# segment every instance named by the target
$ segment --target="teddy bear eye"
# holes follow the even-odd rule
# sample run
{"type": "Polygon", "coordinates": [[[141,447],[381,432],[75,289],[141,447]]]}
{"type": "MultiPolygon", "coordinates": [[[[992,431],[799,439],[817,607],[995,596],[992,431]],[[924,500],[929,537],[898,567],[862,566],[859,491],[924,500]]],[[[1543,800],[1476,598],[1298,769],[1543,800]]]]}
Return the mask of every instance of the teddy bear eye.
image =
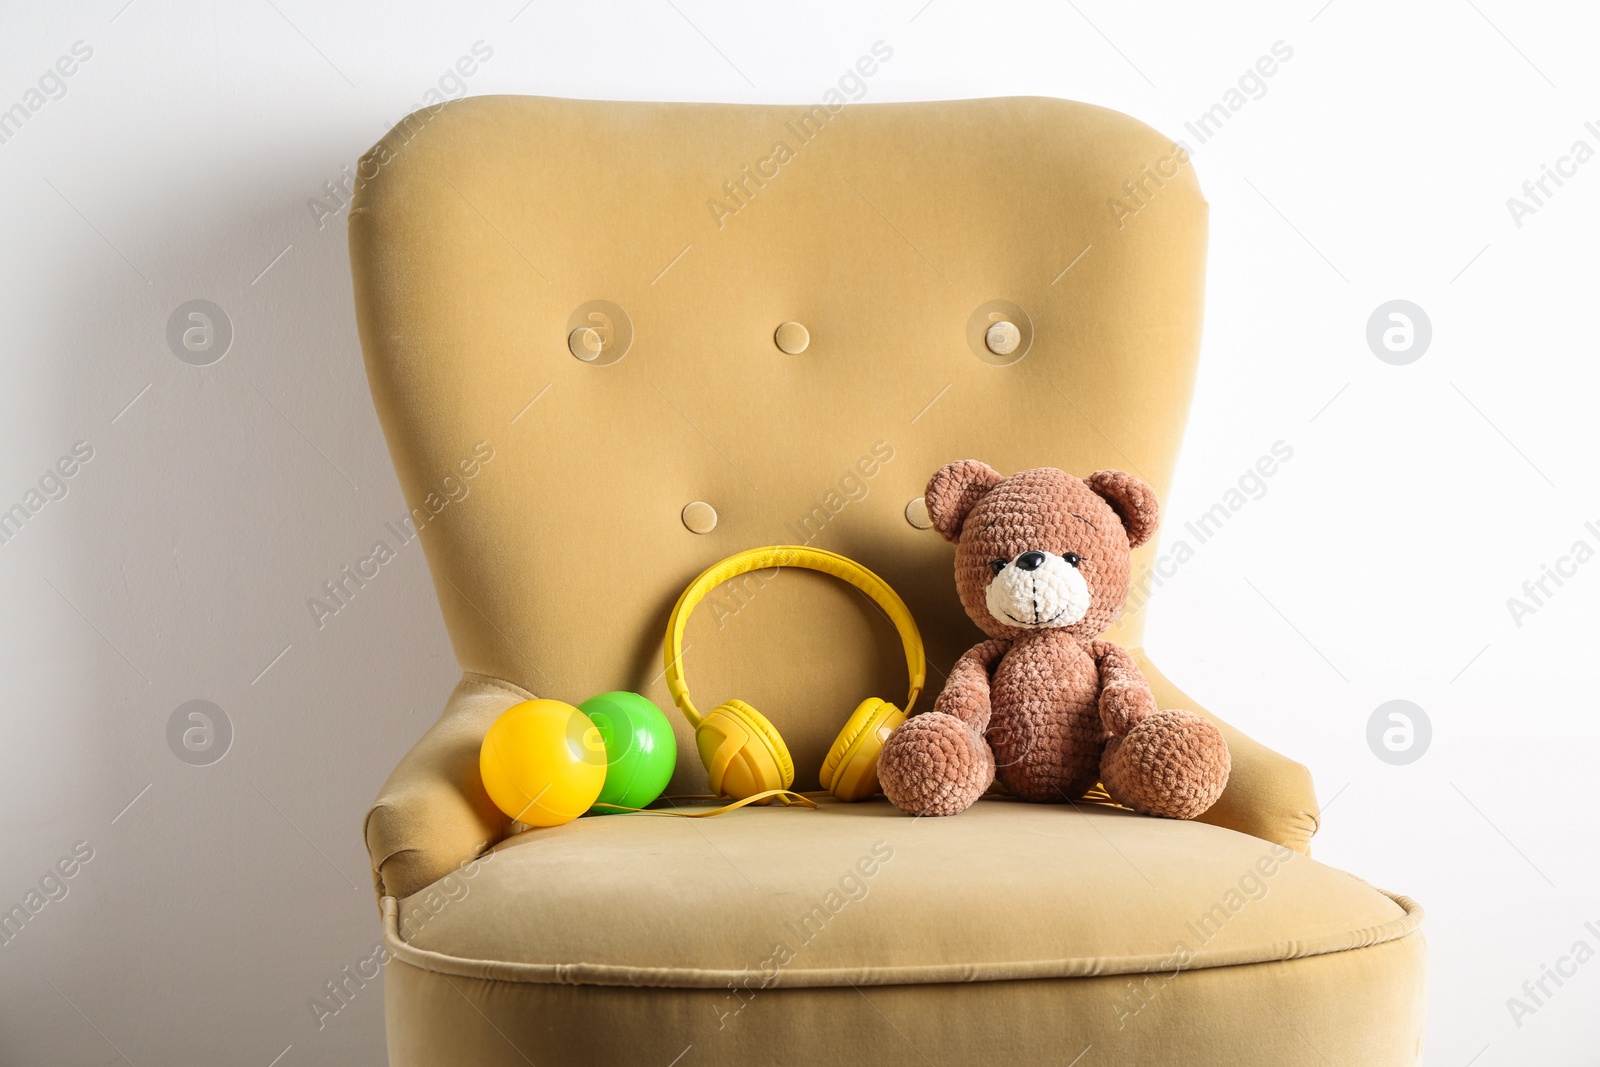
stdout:
{"type": "Polygon", "coordinates": [[[1063,559],[1069,564],[1076,568],[1078,567],[1081,561],[1081,557],[1075,553],[1068,552],[1063,555],[1063,559]]]}
{"type": "Polygon", "coordinates": [[[993,574],[998,575],[1007,566],[1009,561],[1004,559],[995,559],[990,564],[993,574]]]}

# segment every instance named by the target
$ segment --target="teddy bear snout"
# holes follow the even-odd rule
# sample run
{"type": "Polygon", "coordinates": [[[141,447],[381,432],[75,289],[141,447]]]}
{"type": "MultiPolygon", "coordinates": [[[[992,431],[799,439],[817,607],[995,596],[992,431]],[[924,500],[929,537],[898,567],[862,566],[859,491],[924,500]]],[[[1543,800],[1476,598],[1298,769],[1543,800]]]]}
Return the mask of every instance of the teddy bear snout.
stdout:
{"type": "Polygon", "coordinates": [[[1071,626],[1084,618],[1090,608],[1092,596],[1086,580],[1077,567],[1065,557],[1039,551],[1028,551],[1018,555],[1011,561],[995,560],[992,567],[994,573],[985,593],[986,606],[994,619],[1004,625],[1030,629],[1071,626]]]}

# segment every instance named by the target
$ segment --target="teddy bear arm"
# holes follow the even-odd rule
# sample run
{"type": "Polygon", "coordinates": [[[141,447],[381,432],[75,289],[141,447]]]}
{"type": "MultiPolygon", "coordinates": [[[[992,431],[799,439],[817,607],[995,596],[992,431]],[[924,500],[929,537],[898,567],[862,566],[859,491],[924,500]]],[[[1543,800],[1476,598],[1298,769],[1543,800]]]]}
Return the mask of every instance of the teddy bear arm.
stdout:
{"type": "Polygon", "coordinates": [[[1099,709],[1103,726],[1111,736],[1121,737],[1146,717],[1157,710],[1154,695],[1135,661],[1127,651],[1109,641],[1095,640],[1090,647],[1098,668],[1100,686],[1099,709]]]}
{"type": "Polygon", "coordinates": [[[960,657],[950,672],[943,688],[933,706],[933,710],[954,716],[981,736],[987,730],[991,712],[991,673],[1010,646],[1010,642],[1002,639],[992,639],[974,647],[960,657]]]}

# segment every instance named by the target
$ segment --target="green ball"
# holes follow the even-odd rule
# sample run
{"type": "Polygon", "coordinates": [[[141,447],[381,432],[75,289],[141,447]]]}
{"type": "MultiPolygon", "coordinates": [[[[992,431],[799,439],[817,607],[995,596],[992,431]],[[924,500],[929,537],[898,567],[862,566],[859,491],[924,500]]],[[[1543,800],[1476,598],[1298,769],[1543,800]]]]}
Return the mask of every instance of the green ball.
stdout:
{"type": "Polygon", "coordinates": [[[598,806],[604,804],[627,808],[644,808],[662,794],[675,770],[677,751],[675,736],[667,718],[653,702],[634,692],[616,691],[598,695],[580,704],[579,709],[591,719],[604,741],[607,755],[607,770],[604,785],[590,812],[594,814],[616,814],[615,809],[598,806]]]}

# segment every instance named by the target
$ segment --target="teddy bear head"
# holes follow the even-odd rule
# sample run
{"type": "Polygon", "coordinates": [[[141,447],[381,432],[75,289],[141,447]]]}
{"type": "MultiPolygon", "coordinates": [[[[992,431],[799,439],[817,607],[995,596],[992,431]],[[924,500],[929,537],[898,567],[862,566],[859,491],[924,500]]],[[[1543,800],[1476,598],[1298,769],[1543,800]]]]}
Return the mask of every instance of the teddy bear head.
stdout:
{"type": "Polygon", "coordinates": [[[1130,552],[1155,534],[1159,510],[1153,490],[1138,478],[1116,470],[1102,470],[1083,480],[1056,468],[1035,468],[1004,478],[985,463],[965,459],[942,467],[929,482],[924,499],[933,525],[946,540],[956,544],[955,581],[966,612],[989,636],[1014,639],[1039,630],[1061,629],[1085,639],[1107,630],[1126,601],[1130,586],[1130,552]]]}

